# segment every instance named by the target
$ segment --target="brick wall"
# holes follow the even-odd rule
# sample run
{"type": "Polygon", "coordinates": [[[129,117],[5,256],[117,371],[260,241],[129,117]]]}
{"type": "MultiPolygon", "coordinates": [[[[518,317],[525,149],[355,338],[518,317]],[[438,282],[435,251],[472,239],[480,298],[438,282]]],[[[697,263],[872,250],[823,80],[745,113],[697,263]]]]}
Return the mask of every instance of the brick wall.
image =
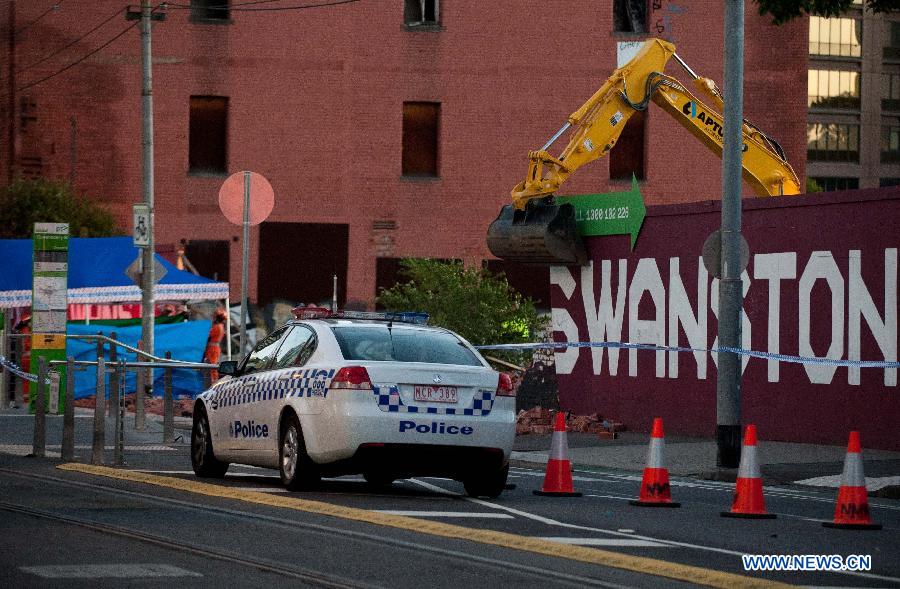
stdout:
{"type": "MultiPolygon", "coordinates": [[[[442,3],[442,32],[413,32],[403,29],[402,2],[363,2],[327,8],[279,12],[232,12],[232,24],[192,24],[187,10],[169,10],[167,21],[153,25],[157,243],[175,243],[182,239],[229,239],[242,233],[223,218],[217,208],[217,191],[225,177],[197,177],[187,174],[189,96],[229,96],[228,171],[254,170],[269,178],[277,198],[270,221],[350,223],[348,298],[370,300],[374,295],[376,251],[384,254],[384,233],[373,230],[373,220],[396,220],[391,255],[460,258],[472,264],[487,256],[485,229],[527,169],[526,152],[540,146],[615,68],[616,42],[637,38],[612,34],[611,3],[514,1],[494,4],[464,0],[442,3]],[[441,102],[439,180],[412,180],[400,178],[402,101],[441,102]]],[[[140,44],[137,26],[107,48],[63,74],[24,92],[35,100],[38,115],[28,147],[40,153],[44,175],[64,179],[74,175],[77,188],[110,205],[125,230],[130,229],[130,206],[141,197],[140,44]],[[72,136],[77,152],[72,168],[72,136]]],[[[775,29],[747,5],[745,116],[780,140],[801,178],[804,174],[806,21],[775,29]]],[[[721,162],[656,107],[651,107],[647,137],[647,179],[640,188],[650,204],[716,199],[721,191],[721,162]]],[[[721,3],[711,1],[661,0],[651,12],[651,30],[671,40],[694,70],[723,83],[721,3]]],[[[113,13],[121,4],[107,0],[62,7],[24,31],[17,42],[17,63],[20,68],[70,42],[113,13]]],[[[60,55],[19,75],[19,86],[52,73],[100,45],[127,25],[123,15],[60,55]]],[[[618,190],[623,187],[608,181],[608,161],[600,160],[578,172],[563,189],[569,194],[618,190]]],[[[231,252],[232,293],[240,291],[240,240],[234,240],[231,252]]],[[[44,8],[19,1],[17,23],[33,21],[44,8]]],[[[256,290],[255,264],[251,264],[251,298],[256,290]]],[[[687,80],[673,62],[666,71],[687,80]]],[[[257,256],[258,231],[253,231],[252,253],[257,256]]],[[[1,111],[4,136],[9,114],[1,111]]],[[[5,140],[1,165],[7,163],[5,140]]]]}

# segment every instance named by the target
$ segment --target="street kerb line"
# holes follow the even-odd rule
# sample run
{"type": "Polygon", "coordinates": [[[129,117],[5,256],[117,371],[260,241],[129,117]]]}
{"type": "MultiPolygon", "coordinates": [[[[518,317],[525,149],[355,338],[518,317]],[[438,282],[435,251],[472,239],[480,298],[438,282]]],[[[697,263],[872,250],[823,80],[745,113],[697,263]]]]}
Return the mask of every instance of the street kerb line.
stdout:
{"type": "MultiPolygon", "coordinates": [[[[606,529],[567,523],[502,505],[479,499],[461,496],[457,493],[454,493],[415,479],[410,479],[423,487],[448,494],[454,494],[470,502],[487,507],[500,510],[549,525],[583,531],[604,533],[614,536],[646,540],[680,547],[741,557],[747,553],[725,549],[660,538],[652,537],[606,529]]],[[[900,578],[853,571],[827,571],[833,573],[882,580],[900,584],[900,578]]],[[[819,522],[823,520],[811,520],[819,522]]]]}
{"type": "MultiPolygon", "coordinates": [[[[565,544],[502,532],[469,528],[445,523],[379,513],[363,509],[339,506],[318,501],[243,491],[202,482],[85,464],[67,463],[56,467],[61,470],[141,483],[208,496],[239,500],[245,502],[339,518],[389,527],[441,537],[452,538],[571,560],[725,589],[736,587],[790,587],[787,584],[666,561],[565,544]]],[[[492,504],[474,500],[487,505],[492,504]]]]}

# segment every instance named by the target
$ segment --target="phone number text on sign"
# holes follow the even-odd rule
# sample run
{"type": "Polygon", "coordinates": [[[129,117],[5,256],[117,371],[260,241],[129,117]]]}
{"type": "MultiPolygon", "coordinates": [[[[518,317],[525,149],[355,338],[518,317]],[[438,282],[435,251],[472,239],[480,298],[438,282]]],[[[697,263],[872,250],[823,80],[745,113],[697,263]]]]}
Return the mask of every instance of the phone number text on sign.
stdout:
{"type": "Polygon", "coordinates": [[[616,207],[598,208],[587,209],[583,211],[578,211],[579,214],[576,217],[576,221],[593,221],[614,220],[627,219],[629,215],[629,207],[625,206],[620,206],[616,207]]]}

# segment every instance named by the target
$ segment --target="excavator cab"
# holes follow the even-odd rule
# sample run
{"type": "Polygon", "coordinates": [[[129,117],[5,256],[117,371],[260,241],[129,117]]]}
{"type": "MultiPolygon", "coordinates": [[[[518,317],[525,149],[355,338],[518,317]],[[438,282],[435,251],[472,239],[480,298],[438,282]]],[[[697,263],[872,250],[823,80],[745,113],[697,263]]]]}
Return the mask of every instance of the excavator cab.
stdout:
{"type": "Polygon", "coordinates": [[[530,200],[523,210],[516,209],[512,204],[503,206],[497,218],[490,224],[487,234],[487,246],[495,256],[508,261],[529,264],[550,265],[584,265],[587,261],[586,251],[577,229],[574,206],[568,203],[556,204],[552,197],[530,200]]]}

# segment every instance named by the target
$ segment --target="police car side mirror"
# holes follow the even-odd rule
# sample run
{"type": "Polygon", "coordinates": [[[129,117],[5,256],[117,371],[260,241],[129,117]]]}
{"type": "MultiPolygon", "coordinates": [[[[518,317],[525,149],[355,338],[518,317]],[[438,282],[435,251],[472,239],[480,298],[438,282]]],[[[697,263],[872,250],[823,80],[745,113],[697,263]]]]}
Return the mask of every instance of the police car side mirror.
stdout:
{"type": "Polygon", "coordinates": [[[236,374],[237,370],[237,361],[227,360],[228,361],[223,361],[219,364],[218,371],[220,375],[232,375],[236,374]]]}

